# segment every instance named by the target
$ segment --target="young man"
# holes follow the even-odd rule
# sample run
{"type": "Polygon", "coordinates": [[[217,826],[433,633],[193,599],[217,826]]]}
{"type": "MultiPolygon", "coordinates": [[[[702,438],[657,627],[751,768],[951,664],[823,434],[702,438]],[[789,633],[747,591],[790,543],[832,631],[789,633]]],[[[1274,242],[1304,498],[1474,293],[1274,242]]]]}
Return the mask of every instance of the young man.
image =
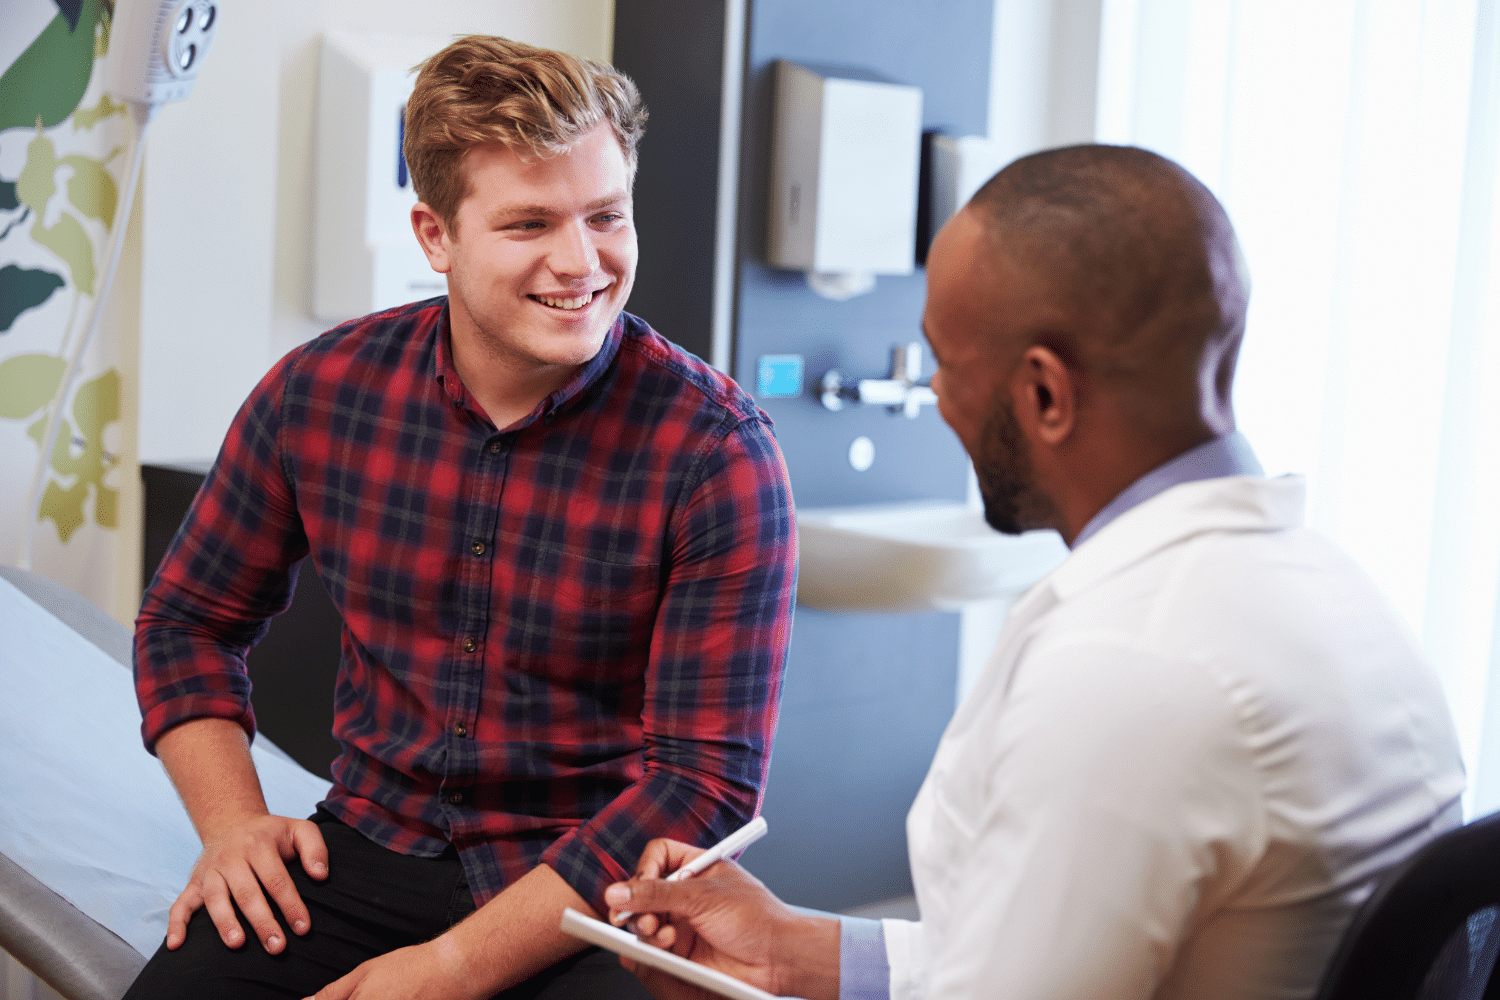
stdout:
{"type": "MultiPolygon", "coordinates": [[[[643,913],[638,926],[665,945],[778,993],[806,998],[1192,1000],[1310,997],[1347,921],[1382,872],[1458,820],[1463,771],[1443,694],[1404,627],[1368,579],[1327,541],[1301,526],[1304,487],[1300,477],[1265,478],[1234,422],[1230,392],[1249,291],[1230,221],[1209,191],[1178,166],[1142,149],[1091,146],[1041,152],[1001,170],[940,233],[929,257],[925,330],[940,367],[933,381],[942,414],[973,458],[990,524],[1003,531],[1055,527],[1073,549],[1068,560],[1015,604],[990,665],[947,729],[906,824],[921,921],[839,922],[789,910],[731,863],[678,884],[655,880],[699,852],[664,842],[648,847],[637,880],[608,890],[610,905],[643,913]]],[[[689,996],[677,979],[641,970],[659,997],[689,996]]]]}
{"type": "Polygon", "coordinates": [[[190,882],[171,910],[167,940],[132,989],[131,997],[487,997],[521,982],[517,996],[607,996],[639,988],[604,956],[573,957],[579,944],[556,930],[563,906],[601,913],[603,888],[628,874],[647,841],[663,835],[709,845],[757,812],[775,721],[796,563],[789,486],[767,419],[731,381],[624,313],[637,263],[630,188],[645,115],[631,81],[599,64],[497,38],[467,37],[426,63],[407,107],[406,155],[419,197],[412,228],[450,294],[350,322],[293,351],[266,375],[237,416],[214,468],[146,596],[137,628],[136,663],[145,742],[166,765],[205,845],[190,882]],[[267,815],[247,747],[254,725],[242,655],[289,600],[299,559],[307,554],[345,620],[334,735],[343,743],[329,796],[311,821],[267,815]]]}

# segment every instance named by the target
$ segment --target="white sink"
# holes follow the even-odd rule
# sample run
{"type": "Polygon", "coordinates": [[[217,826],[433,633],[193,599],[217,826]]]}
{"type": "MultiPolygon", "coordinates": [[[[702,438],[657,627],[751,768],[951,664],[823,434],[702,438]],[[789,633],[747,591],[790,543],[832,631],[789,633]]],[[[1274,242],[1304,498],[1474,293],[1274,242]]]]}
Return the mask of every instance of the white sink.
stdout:
{"type": "Polygon", "coordinates": [[[835,611],[901,612],[931,610],[961,610],[966,604],[1019,594],[1038,580],[1064,559],[1068,551],[1055,531],[1035,531],[1016,536],[1003,535],[986,525],[981,512],[951,501],[920,501],[895,504],[798,509],[797,514],[800,549],[798,602],[811,608],[835,611]]]}

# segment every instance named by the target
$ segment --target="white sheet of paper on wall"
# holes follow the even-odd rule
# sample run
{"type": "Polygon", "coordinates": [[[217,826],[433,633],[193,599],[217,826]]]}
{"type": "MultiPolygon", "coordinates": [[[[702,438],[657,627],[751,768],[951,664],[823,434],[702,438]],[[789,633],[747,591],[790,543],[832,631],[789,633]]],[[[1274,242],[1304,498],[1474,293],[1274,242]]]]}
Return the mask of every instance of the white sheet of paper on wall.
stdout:
{"type": "Polygon", "coordinates": [[[417,199],[401,155],[403,111],[416,77],[412,67],[448,45],[448,38],[332,31],[323,36],[320,57],[315,145],[314,266],[314,312],[318,319],[334,323],[447,292],[444,276],[432,271],[411,229],[409,214],[417,199]]]}

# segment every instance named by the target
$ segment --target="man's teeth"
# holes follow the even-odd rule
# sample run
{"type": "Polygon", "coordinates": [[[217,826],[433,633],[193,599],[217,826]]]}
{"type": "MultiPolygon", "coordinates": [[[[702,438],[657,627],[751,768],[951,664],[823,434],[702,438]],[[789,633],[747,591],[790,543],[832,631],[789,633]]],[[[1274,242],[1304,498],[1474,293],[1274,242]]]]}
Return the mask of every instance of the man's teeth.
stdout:
{"type": "Polygon", "coordinates": [[[590,302],[594,293],[590,292],[574,298],[557,298],[540,295],[533,296],[536,300],[543,304],[551,307],[572,310],[581,308],[590,302]]]}

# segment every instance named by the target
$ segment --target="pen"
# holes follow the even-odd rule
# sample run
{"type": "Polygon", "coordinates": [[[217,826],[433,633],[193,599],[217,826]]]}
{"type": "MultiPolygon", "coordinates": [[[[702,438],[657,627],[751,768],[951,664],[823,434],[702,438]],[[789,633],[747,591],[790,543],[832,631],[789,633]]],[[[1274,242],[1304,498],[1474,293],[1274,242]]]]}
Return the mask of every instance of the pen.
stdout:
{"type": "MultiPolygon", "coordinates": [[[[666,877],[666,881],[680,881],[702,872],[724,858],[743,850],[768,833],[768,825],[763,816],[758,816],[666,877]]],[[[636,915],[631,912],[624,912],[615,919],[622,923],[636,915]]]]}

